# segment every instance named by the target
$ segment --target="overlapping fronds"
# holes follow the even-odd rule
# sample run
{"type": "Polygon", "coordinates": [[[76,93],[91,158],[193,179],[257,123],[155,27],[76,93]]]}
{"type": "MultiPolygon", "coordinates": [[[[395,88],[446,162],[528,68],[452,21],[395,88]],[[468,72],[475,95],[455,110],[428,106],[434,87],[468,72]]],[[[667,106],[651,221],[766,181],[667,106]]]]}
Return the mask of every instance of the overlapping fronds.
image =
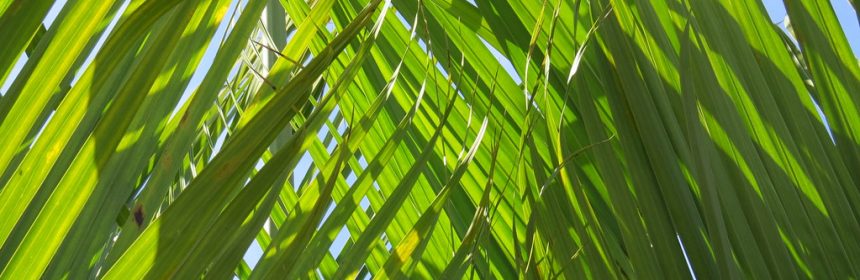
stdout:
{"type": "Polygon", "coordinates": [[[167,279],[416,278],[420,279],[495,278],[787,279],[860,277],[860,65],[828,0],[785,0],[791,32],[771,23],[760,0],[473,0],[128,0],[0,0],[0,84],[6,85],[0,99],[0,279],[167,279]]]}

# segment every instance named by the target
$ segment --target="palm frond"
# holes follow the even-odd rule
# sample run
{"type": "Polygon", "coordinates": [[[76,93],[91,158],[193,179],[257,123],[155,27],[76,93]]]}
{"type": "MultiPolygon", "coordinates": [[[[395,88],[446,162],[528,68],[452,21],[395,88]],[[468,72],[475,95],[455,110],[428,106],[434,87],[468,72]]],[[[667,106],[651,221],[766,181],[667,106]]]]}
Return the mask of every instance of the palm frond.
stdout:
{"type": "Polygon", "coordinates": [[[709,0],[552,0],[530,1],[456,0],[222,0],[186,1],[0,0],[0,82],[6,90],[0,99],[0,278],[106,278],[110,279],[219,278],[261,279],[300,278],[646,278],[857,278],[860,256],[860,95],[860,65],[846,32],[829,1],[784,0],[788,15],[785,30],[769,20],[763,1],[709,0]]]}

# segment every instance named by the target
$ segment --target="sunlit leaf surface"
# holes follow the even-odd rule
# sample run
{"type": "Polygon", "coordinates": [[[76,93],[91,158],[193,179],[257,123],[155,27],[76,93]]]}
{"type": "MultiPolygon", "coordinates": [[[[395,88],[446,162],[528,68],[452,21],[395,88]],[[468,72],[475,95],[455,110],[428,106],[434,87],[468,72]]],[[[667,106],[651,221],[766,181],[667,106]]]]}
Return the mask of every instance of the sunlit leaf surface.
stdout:
{"type": "Polygon", "coordinates": [[[302,279],[306,278],[527,279],[737,279],[859,278],[860,272],[860,64],[830,0],[785,0],[786,21],[773,24],[761,0],[308,0],[65,0],[2,0],[0,8],[0,279],[302,279]]]}

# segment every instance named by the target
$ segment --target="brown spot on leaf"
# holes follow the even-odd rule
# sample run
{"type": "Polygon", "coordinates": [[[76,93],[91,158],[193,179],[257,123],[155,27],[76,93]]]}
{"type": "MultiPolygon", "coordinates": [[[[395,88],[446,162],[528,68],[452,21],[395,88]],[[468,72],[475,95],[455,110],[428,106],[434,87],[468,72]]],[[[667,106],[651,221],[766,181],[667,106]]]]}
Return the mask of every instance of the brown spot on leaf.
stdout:
{"type": "Polygon", "coordinates": [[[142,227],[144,220],[144,213],[143,206],[139,204],[135,206],[133,213],[133,217],[135,222],[138,226],[138,227],[142,227]]]}

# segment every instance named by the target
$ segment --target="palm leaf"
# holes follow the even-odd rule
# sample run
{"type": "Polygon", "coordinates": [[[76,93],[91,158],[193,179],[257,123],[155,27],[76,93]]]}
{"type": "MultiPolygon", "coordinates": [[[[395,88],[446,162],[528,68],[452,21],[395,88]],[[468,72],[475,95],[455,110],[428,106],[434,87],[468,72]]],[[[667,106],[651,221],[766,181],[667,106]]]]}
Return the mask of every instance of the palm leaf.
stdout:
{"type": "Polygon", "coordinates": [[[0,278],[365,278],[814,278],[857,278],[860,259],[860,176],[860,66],[845,31],[829,1],[784,0],[790,22],[788,33],[769,21],[763,1],[703,0],[597,1],[381,0],[34,1],[0,0],[0,82],[8,87],[0,101],[0,278]]]}

